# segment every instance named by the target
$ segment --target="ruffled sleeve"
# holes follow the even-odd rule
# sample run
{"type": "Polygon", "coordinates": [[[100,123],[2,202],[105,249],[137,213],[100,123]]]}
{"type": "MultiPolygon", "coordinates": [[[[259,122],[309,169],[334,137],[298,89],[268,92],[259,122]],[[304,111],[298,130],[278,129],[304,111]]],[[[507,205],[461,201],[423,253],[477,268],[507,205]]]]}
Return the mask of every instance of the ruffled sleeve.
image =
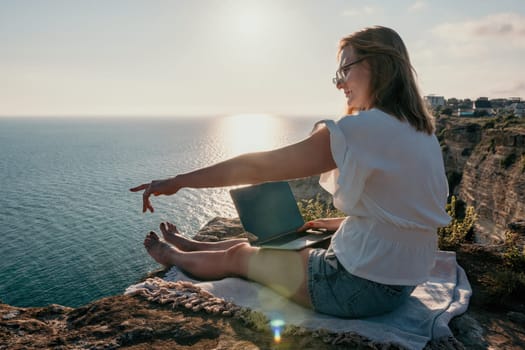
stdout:
{"type": "Polygon", "coordinates": [[[314,130],[324,124],[328,129],[330,133],[330,144],[332,155],[337,167],[336,169],[321,174],[319,184],[327,191],[333,195],[333,200],[334,206],[348,215],[352,215],[352,210],[358,202],[364,189],[365,183],[370,171],[369,167],[365,163],[359,159],[359,152],[357,152],[355,144],[350,145],[348,141],[351,135],[347,135],[349,130],[345,132],[341,129],[340,125],[332,120],[322,120],[315,124],[314,130]]]}

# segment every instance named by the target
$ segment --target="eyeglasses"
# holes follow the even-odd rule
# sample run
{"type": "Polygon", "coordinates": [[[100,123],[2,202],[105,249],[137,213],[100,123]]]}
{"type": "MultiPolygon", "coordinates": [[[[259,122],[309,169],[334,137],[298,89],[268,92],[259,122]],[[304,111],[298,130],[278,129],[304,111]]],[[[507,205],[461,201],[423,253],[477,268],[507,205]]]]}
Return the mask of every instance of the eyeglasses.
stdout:
{"type": "Polygon", "coordinates": [[[336,85],[344,83],[345,80],[350,68],[354,65],[364,60],[367,57],[363,57],[361,58],[356,60],[341,67],[336,71],[335,76],[332,80],[333,84],[336,85]]]}

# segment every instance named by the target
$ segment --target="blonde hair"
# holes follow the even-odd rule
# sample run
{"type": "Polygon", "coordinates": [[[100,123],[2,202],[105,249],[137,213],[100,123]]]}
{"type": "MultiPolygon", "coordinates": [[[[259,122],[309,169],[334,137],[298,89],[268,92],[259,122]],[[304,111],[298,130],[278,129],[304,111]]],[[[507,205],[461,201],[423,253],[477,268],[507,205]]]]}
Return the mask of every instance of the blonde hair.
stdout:
{"type": "MultiPolygon", "coordinates": [[[[435,131],[434,119],[426,107],[418,88],[416,81],[416,73],[411,64],[407,50],[400,36],[392,29],[379,26],[373,26],[354,33],[341,39],[339,43],[338,59],[343,49],[349,45],[355,51],[356,59],[364,58],[370,67],[371,78],[370,87],[372,102],[372,106],[411,124],[417,130],[431,134],[435,131]]],[[[355,112],[349,108],[348,113],[355,112]]]]}

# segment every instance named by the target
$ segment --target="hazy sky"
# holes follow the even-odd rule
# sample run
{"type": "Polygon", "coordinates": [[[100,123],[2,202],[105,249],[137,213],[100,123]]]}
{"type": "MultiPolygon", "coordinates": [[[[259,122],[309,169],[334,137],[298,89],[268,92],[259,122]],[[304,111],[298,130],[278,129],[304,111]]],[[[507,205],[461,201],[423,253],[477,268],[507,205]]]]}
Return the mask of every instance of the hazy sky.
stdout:
{"type": "Polygon", "coordinates": [[[335,57],[338,40],[343,36],[370,25],[384,25],[395,29],[405,41],[418,74],[422,92],[460,98],[525,96],[525,4],[523,0],[476,1],[466,0],[347,1],[339,0],[164,0],[0,0],[0,115],[123,115],[224,115],[240,113],[271,113],[281,115],[318,115],[324,117],[338,115],[344,111],[344,95],[333,87],[331,79],[337,66],[335,57]]]}

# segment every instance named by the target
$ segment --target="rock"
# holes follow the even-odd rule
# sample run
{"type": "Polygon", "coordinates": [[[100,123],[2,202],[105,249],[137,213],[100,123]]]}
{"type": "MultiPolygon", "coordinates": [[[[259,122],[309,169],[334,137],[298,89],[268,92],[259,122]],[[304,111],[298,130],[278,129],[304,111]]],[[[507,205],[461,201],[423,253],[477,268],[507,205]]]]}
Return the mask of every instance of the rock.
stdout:
{"type": "Polygon", "coordinates": [[[10,320],[14,318],[15,318],[20,315],[20,311],[18,310],[12,310],[2,315],[2,319],[5,320],[10,320]]]}
{"type": "MultiPolygon", "coordinates": [[[[149,302],[143,298],[127,296],[115,296],[98,300],[77,309],[63,309],[64,313],[58,314],[49,308],[31,308],[19,309],[0,303],[0,315],[15,314],[17,309],[21,312],[16,316],[16,324],[9,320],[0,319],[0,349],[16,350],[21,349],[115,349],[126,347],[141,349],[212,349],[216,348],[227,349],[268,349],[274,346],[273,335],[269,328],[263,331],[253,329],[241,320],[233,317],[224,317],[198,312],[194,312],[181,308],[174,308],[170,305],[161,305],[149,302]]],[[[291,336],[283,340],[287,348],[324,349],[332,348],[318,339],[305,339],[300,336],[291,336]]]]}
{"type": "Polygon", "coordinates": [[[246,238],[251,241],[253,241],[257,238],[244,230],[238,218],[233,219],[229,218],[216,217],[208,222],[203,228],[201,228],[193,238],[198,241],[211,242],[234,238],[246,238]]]}
{"type": "Polygon", "coordinates": [[[513,312],[511,311],[507,313],[507,317],[512,321],[518,324],[525,325],[525,314],[523,313],[517,312],[513,312]]]}
{"type": "Polygon", "coordinates": [[[321,202],[328,203],[332,203],[332,198],[330,194],[322,188],[319,184],[319,176],[313,176],[306,178],[298,179],[289,181],[292,191],[297,201],[299,201],[318,198],[321,202]]]}
{"type": "Polygon", "coordinates": [[[57,304],[51,304],[41,309],[43,310],[41,312],[41,313],[48,316],[51,315],[61,315],[71,311],[75,309],[57,304]]]}
{"type": "Polygon", "coordinates": [[[465,314],[455,318],[450,322],[450,327],[454,334],[457,340],[461,342],[466,348],[471,349],[486,349],[488,344],[484,338],[484,331],[481,325],[473,318],[469,314],[465,314]]]}
{"type": "Polygon", "coordinates": [[[437,134],[442,146],[444,160],[451,193],[455,194],[468,205],[474,207],[479,218],[479,223],[484,226],[478,233],[480,241],[487,242],[494,239],[503,239],[503,233],[508,222],[524,220],[525,214],[525,119],[509,123],[505,121],[488,123],[486,118],[439,118],[437,128],[437,134]]]}
{"type": "Polygon", "coordinates": [[[525,235],[525,220],[521,221],[518,221],[509,223],[507,226],[511,231],[524,235],[525,235]]]}

